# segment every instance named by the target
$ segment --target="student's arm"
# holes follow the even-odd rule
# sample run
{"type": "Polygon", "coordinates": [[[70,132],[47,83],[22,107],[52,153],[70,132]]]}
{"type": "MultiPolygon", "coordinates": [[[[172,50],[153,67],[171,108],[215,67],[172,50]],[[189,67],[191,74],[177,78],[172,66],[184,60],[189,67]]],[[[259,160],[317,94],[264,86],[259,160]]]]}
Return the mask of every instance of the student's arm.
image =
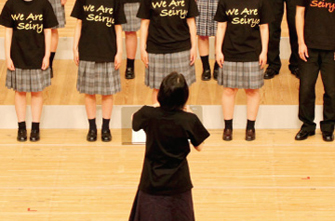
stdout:
{"type": "Polygon", "coordinates": [[[12,41],[13,29],[11,28],[6,27],[5,30],[5,53],[7,68],[12,71],[16,70],[15,69],[13,62],[11,58],[11,45],[12,41]]]}
{"type": "Polygon", "coordinates": [[[195,147],[194,148],[198,151],[200,152],[200,150],[201,152],[204,146],[204,143],[201,143],[201,144],[195,147]]]}
{"type": "Polygon", "coordinates": [[[216,51],[216,61],[222,69],[222,66],[224,62],[224,56],[222,50],[222,46],[224,39],[225,34],[227,26],[227,22],[218,22],[218,24],[216,36],[216,47],[215,45],[216,51]]]}
{"type": "Polygon", "coordinates": [[[141,54],[141,58],[144,64],[147,69],[149,64],[148,59],[148,54],[146,50],[147,44],[148,32],[150,21],[149,19],[143,19],[141,20],[140,37],[140,42],[141,54]]]}
{"type": "Polygon", "coordinates": [[[259,24],[260,30],[261,40],[262,48],[261,55],[260,53],[259,60],[259,64],[261,69],[263,69],[267,63],[268,44],[269,40],[269,25],[267,24],[261,24],[260,26],[259,24]]]}
{"type": "Polygon", "coordinates": [[[308,50],[304,40],[304,28],[305,18],[304,20],[305,12],[305,7],[299,6],[297,6],[296,11],[296,26],[298,38],[299,50],[299,56],[303,61],[307,62],[307,58],[309,57],[308,52],[308,50]]]}
{"type": "Polygon", "coordinates": [[[190,57],[190,65],[193,65],[197,56],[197,51],[196,34],[196,29],[195,18],[193,17],[191,18],[187,18],[187,23],[189,28],[191,40],[191,44],[190,57]]]}
{"type": "Polygon", "coordinates": [[[122,26],[120,25],[115,25],[116,39],[117,48],[117,52],[115,56],[114,62],[115,70],[118,70],[121,65],[122,59],[122,52],[123,48],[122,41],[122,26]]]}
{"type": "Polygon", "coordinates": [[[41,69],[44,70],[46,70],[49,66],[50,53],[51,43],[51,29],[44,29],[45,46],[45,54],[43,60],[41,69]]]}
{"type": "Polygon", "coordinates": [[[82,20],[78,19],[76,24],[74,37],[73,50],[73,57],[74,61],[77,66],[79,65],[79,54],[78,49],[79,41],[81,34],[82,24],[82,20]]]}

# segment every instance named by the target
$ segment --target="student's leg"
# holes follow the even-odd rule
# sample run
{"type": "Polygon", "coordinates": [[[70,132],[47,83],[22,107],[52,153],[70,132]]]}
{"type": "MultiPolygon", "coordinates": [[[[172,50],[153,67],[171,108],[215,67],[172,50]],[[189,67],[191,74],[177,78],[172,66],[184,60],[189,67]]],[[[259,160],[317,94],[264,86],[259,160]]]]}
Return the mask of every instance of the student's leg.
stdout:
{"type": "Polygon", "coordinates": [[[259,89],[245,89],[246,94],[247,98],[247,119],[246,138],[244,138],[248,141],[251,141],[255,139],[255,127],[254,127],[258,112],[260,103],[260,96],[259,89]]]}
{"type": "Polygon", "coordinates": [[[236,88],[228,88],[224,87],[223,89],[222,98],[222,107],[225,124],[225,126],[223,134],[223,140],[229,141],[232,140],[233,121],[234,109],[235,103],[235,99],[238,89],[236,88]]]}
{"type": "Polygon", "coordinates": [[[17,136],[17,140],[22,142],[27,140],[26,121],[25,123],[26,113],[26,92],[20,92],[16,91],[15,94],[15,106],[18,122],[19,127],[17,136]]]}
{"type": "Polygon", "coordinates": [[[49,60],[49,66],[51,70],[51,77],[53,77],[53,62],[58,45],[59,38],[58,29],[52,29],[51,42],[51,49],[50,47],[51,52],[49,60]]]}
{"type": "Polygon", "coordinates": [[[321,53],[322,64],[321,62],[321,75],[325,91],[323,98],[324,102],[323,116],[323,120],[320,124],[323,137],[325,141],[334,141],[333,131],[334,133],[335,115],[335,86],[334,88],[335,82],[335,70],[334,51],[325,51],[321,53]]]}
{"type": "Polygon", "coordinates": [[[85,95],[85,106],[88,119],[89,123],[89,131],[87,135],[87,141],[96,141],[97,137],[96,117],[96,95],[86,94],[85,95]]]}
{"type": "Polygon", "coordinates": [[[31,92],[31,102],[32,120],[32,127],[30,136],[30,140],[33,141],[37,141],[40,139],[39,126],[41,116],[42,112],[43,104],[43,96],[42,91],[38,92],[31,92]]]}
{"type": "Polygon", "coordinates": [[[210,80],[211,76],[211,74],[209,62],[209,37],[207,36],[198,36],[198,44],[199,52],[202,63],[203,70],[202,75],[202,80],[206,80],[204,81],[210,80]]]}
{"type": "Polygon", "coordinates": [[[298,64],[300,57],[299,59],[298,48],[298,41],[295,23],[296,7],[296,5],[295,0],[286,0],[287,22],[288,22],[289,34],[290,39],[291,53],[289,61],[289,68],[292,74],[296,76],[297,77],[299,77],[299,73],[298,64]]]}
{"type": "Polygon", "coordinates": [[[158,103],[157,97],[158,95],[159,89],[153,89],[152,96],[152,101],[154,105],[158,103]]]}
{"type": "Polygon", "coordinates": [[[137,45],[137,33],[135,32],[125,32],[126,54],[127,52],[127,66],[125,74],[126,79],[133,79],[135,76],[134,69],[135,71],[134,65],[136,53],[137,45]]]}
{"type": "Polygon", "coordinates": [[[102,141],[108,142],[111,141],[112,138],[111,133],[109,127],[113,106],[113,95],[103,95],[102,98],[102,112],[103,120],[101,137],[102,141]]]}

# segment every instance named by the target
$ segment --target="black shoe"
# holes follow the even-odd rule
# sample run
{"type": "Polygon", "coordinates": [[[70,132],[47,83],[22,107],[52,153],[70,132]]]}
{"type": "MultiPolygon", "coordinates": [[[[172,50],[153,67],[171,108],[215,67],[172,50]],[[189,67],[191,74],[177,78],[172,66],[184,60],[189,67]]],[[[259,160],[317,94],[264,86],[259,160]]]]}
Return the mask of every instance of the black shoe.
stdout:
{"type": "Polygon", "coordinates": [[[271,79],[275,77],[275,75],[278,75],[279,73],[280,72],[270,68],[267,68],[264,74],[264,79],[271,79]]]}
{"type": "Polygon", "coordinates": [[[86,138],[88,140],[86,141],[92,142],[97,140],[97,131],[95,130],[89,130],[89,131],[86,138]]]}
{"type": "Polygon", "coordinates": [[[255,129],[249,129],[247,130],[246,131],[246,135],[245,140],[247,141],[251,141],[255,140],[255,136],[256,138],[255,133],[255,129]]]}
{"type": "Polygon", "coordinates": [[[135,78],[134,69],[130,67],[127,67],[125,73],[125,78],[128,79],[134,79],[135,78]]]}
{"type": "Polygon", "coordinates": [[[112,140],[112,136],[110,131],[109,129],[107,130],[102,130],[101,137],[102,141],[105,142],[110,142],[112,140]]]}
{"type": "Polygon", "coordinates": [[[290,68],[290,71],[292,75],[293,75],[299,79],[299,73],[300,75],[299,68],[297,67],[293,68],[290,68]]]}
{"type": "Polygon", "coordinates": [[[35,142],[40,140],[40,134],[39,130],[31,130],[30,137],[30,141],[35,142]]]}
{"type": "Polygon", "coordinates": [[[232,129],[224,129],[223,136],[223,140],[227,141],[231,141],[233,139],[232,136],[232,129]]]}
{"type": "Polygon", "coordinates": [[[219,69],[214,69],[213,74],[214,81],[215,79],[216,81],[219,73],[219,69]]]}
{"type": "Polygon", "coordinates": [[[306,131],[302,129],[296,134],[295,139],[296,140],[304,140],[308,138],[308,136],[312,136],[315,135],[315,131],[306,131]]]}
{"type": "Polygon", "coordinates": [[[204,81],[209,81],[211,78],[211,73],[209,69],[205,70],[204,70],[202,74],[201,79],[204,81]]]}
{"type": "Polygon", "coordinates": [[[322,132],[322,136],[323,140],[327,142],[331,142],[334,141],[334,137],[333,133],[327,132],[322,132]]]}
{"type": "Polygon", "coordinates": [[[27,141],[27,130],[25,129],[18,129],[17,140],[18,141],[22,142],[27,141]]]}

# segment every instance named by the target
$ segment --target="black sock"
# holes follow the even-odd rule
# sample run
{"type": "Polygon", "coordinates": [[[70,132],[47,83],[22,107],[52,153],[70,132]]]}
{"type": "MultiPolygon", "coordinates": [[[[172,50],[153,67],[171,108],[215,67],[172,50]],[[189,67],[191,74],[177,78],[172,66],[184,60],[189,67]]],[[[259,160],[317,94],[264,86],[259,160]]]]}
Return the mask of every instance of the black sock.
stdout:
{"type": "Polygon", "coordinates": [[[90,119],[88,120],[89,122],[89,130],[92,130],[97,131],[96,121],[95,117],[94,119],[90,119]]]}
{"type": "Polygon", "coordinates": [[[32,122],[32,128],[30,129],[34,130],[39,131],[39,124],[41,123],[37,122],[32,122]]]}
{"type": "Polygon", "coordinates": [[[127,68],[131,68],[134,69],[134,61],[136,60],[127,58],[127,68]]]}
{"type": "Polygon", "coordinates": [[[209,60],[209,56],[208,55],[206,56],[201,56],[202,66],[203,66],[203,70],[210,70],[209,60]]]}
{"type": "Polygon", "coordinates": [[[55,52],[51,52],[49,60],[49,66],[52,70],[53,61],[55,56],[55,52]]]}
{"type": "Polygon", "coordinates": [[[250,130],[252,130],[250,129],[255,130],[255,121],[247,120],[247,128],[245,129],[250,130]]]}
{"type": "Polygon", "coordinates": [[[217,62],[215,62],[214,66],[214,70],[218,70],[219,68],[219,66],[217,62]]]}
{"type": "Polygon", "coordinates": [[[26,122],[24,121],[22,122],[18,122],[18,125],[19,129],[23,129],[26,130],[26,122]]]}
{"type": "Polygon", "coordinates": [[[103,118],[102,130],[109,130],[109,127],[110,119],[105,119],[103,118]]]}
{"type": "Polygon", "coordinates": [[[225,129],[231,129],[232,131],[233,127],[233,119],[229,120],[224,120],[225,124],[225,129]]]}

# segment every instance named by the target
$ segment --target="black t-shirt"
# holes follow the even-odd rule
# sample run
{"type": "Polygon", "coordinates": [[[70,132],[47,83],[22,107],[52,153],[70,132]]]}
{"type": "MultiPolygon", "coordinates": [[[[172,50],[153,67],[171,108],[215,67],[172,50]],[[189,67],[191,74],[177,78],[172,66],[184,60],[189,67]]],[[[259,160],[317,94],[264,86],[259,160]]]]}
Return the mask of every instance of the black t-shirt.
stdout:
{"type": "Polygon", "coordinates": [[[126,22],[122,1],[118,0],[76,0],[71,16],[76,18],[82,20],[82,25],[81,34],[79,42],[79,59],[81,60],[99,62],[114,62],[114,58],[116,54],[117,50],[115,26],[126,22]]]}
{"type": "Polygon", "coordinates": [[[185,192],[193,188],[190,176],[188,164],[186,158],[190,151],[188,138],[195,147],[199,145],[210,135],[204,127],[196,115],[182,111],[172,112],[164,111],[161,107],[157,108],[145,106],[134,114],[132,127],[136,131],[143,129],[147,135],[145,156],[139,189],[144,192],[155,195],[170,195],[185,192]]]}
{"type": "Polygon", "coordinates": [[[199,14],[195,0],[164,0],[166,1],[158,0],[141,0],[140,7],[137,16],[143,19],[150,19],[150,23],[148,32],[147,47],[147,52],[159,54],[169,53],[173,53],[187,50],[191,48],[190,33],[187,23],[187,18],[191,18],[196,16],[199,14]]]}
{"type": "Polygon", "coordinates": [[[140,2],[140,0],[123,0],[124,3],[133,3],[140,2]]]}
{"type": "Polygon", "coordinates": [[[297,5],[305,7],[305,19],[304,36],[305,42],[308,48],[318,49],[325,50],[335,50],[335,0],[322,0],[324,1],[318,0],[296,0],[297,5]]]}
{"type": "Polygon", "coordinates": [[[258,61],[262,49],[259,25],[268,23],[272,21],[271,9],[267,0],[219,0],[218,8],[214,20],[221,22],[227,22],[227,27],[223,44],[222,49],[225,61],[242,62],[258,61]]]}
{"type": "Polygon", "coordinates": [[[13,29],[13,33],[11,47],[11,58],[13,61],[14,67],[22,69],[40,69],[45,55],[45,46],[44,29],[48,29],[58,25],[58,22],[51,5],[48,0],[33,0],[29,2],[22,0],[8,0],[3,9],[0,18],[0,24],[6,27],[13,29]]]}

